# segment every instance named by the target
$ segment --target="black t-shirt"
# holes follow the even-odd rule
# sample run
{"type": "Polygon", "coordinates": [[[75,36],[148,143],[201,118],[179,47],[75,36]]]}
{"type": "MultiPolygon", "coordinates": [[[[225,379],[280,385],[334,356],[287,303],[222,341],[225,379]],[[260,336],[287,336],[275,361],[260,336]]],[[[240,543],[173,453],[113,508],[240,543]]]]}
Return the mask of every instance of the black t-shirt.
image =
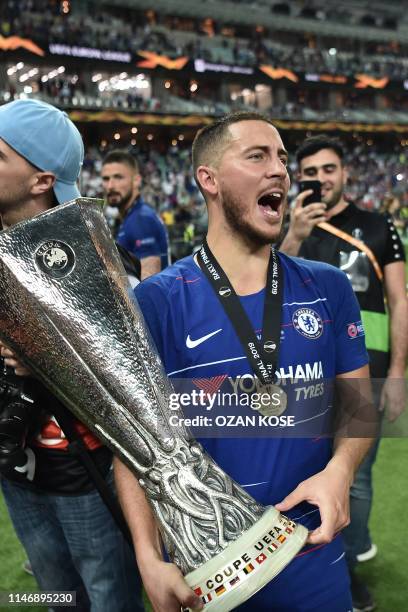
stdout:
{"type": "Polygon", "coordinates": [[[13,375],[12,371],[8,368],[6,373],[1,371],[2,400],[0,406],[0,474],[7,479],[34,490],[60,495],[79,495],[87,493],[95,489],[94,481],[78,456],[75,445],[71,447],[53,414],[65,414],[65,419],[71,422],[71,427],[82,441],[100,474],[105,478],[112,464],[112,452],[106,447],[82,424],[70,414],[40,382],[32,378],[20,378],[13,375]],[[14,390],[12,401],[3,390],[11,386],[14,390]]]}
{"type": "MultiPolygon", "coordinates": [[[[303,258],[326,262],[344,270],[349,278],[358,299],[361,309],[381,313],[385,312],[383,283],[379,280],[372,265],[367,256],[350,243],[320,228],[315,228],[310,237],[303,242],[299,255],[303,258]]],[[[405,260],[404,248],[391,218],[377,213],[360,210],[354,204],[350,203],[345,210],[331,219],[330,224],[365,243],[374,254],[382,270],[388,264],[405,260]]]]}
{"type": "MultiPolygon", "coordinates": [[[[35,455],[36,462],[35,469],[35,476],[32,483],[26,480],[24,482],[24,486],[33,487],[35,490],[58,495],[80,495],[85,494],[95,489],[95,484],[89,473],[77,456],[71,452],[69,448],[65,451],[41,448],[30,444],[29,447],[35,455]]],[[[95,465],[102,476],[106,477],[111,466],[112,460],[112,452],[104,445],[89,452],[95,465]]]]}
{"type": "MultiPolygon", "coordinates": [[[[362,310],[380,313],[385,312],[383,283],[379,280],[372,264],[367,255],[348,242],[320,228],[315,228],[309,238],[304,241],[298,255],[307,259],[326,262],[342,269],[347,275],[352,285],[362,310]]],[[[405,260],[404,248],[391,218],[378,213],[361,210],[350,202],[346,209],[329,220],[330,224],[365,243],[374,254],[382,270],[388,264],[405,260]]],[[[376,377],[385,377],[388,368],[389,357],[376,351],[369,351],[372,375],[376,377]]]]}

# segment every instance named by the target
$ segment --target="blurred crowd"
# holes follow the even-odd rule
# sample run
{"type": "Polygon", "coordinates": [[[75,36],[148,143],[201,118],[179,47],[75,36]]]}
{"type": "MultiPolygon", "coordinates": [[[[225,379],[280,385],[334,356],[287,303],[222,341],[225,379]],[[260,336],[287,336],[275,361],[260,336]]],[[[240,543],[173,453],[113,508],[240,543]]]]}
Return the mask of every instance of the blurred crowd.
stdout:
{"type": "MultiPolygon", "coordinates": [[[[192,247],[199,243],[207,227],[207,216],[205,204],[193,177],[189,148],[171,146],[164,155],[152,149],[142,151],[138,149],[133,151],[138,160],[143,179],[142,192],[144,199],[153,206],[168,227],[173,258],[177,259],[190,252],[192,247]]],[[[408,147],[397,153],[388,153],[380,152],[373,146],[359,144],[349,148],[346,159],[349,175],[346,196],[360,207],[372,211],[389,212],[395,219],[403,237],[407,239],[408,223],[408,192],[406,188],[406,171],[408,159],[408,147]]],[[[104,153],[94,147],[87,150],[81,178],[81,192],[88,197],[103,197],[102,183],[100,178],[101,162],[104,153]]],[[[291,199],[297,194],[297,185],[295,177],[296,167],[293,160],[288,167],[292,176],[291,199]]],[[[109,223],[114,226],[116,219],[116,209],[106,208],[109,223]]]]}
{"type": "MultiPolygon", "coordinates": [[[[7,36],[14,34],[32,39],[46,47],[50,42],[135,53],[141,48],[174,57],[185,55],[191,58],[248,66],[264,63],[287,68],[296,72],[346,74],[366,73],[377,77],[384,76],[408,79],[408,60],[398,56],[398,48],[388,43],[361,43],[360,50],[332,47],[320,37],[311,45],[303,35],[294,37],[289,33],[274,32],[273,38],[261,27],[241,26],[239,33],[227,35],[225,28],[213,20],[188,19],[118,7],[98,6],[91,1],[80,6],[68,2],[69,10],[65,15],[62,11],[62,3],[55,0],[5,0],[0,21],[0,35],[7,36]]],[[[140,112],[189,113],[221,115],[233,110],[259,110],[256,92],[246,89],[231,95],[231,100],[218,99],[221,93],[203,80],[198,90],[174,84],[159,99],[153,95],[146,96],[134,89],[113,89],[99,90],[93,78],[68,72],[62,65],[51,79],[40,68],[25,95],[31,95],[66,108],[73,106],[115,108],[140,112]]],[[[164,155],[152,150],[137,153],[143,175],[145,199],[155,208],[169,227],[173,250],[199,239],[206,226],[206,210],[192,175],[188,150],[181,147],[171,147],[164,155]]],[[[405,233],[405,212],[408,208],[407,194],[405,189],[407,153],[406,149],[398,153],[386,153],[358,142],[350,149],[348,161],[350,173],[347,195],[360,206],[370,210],[378,210],[390,205],[400,219],[400,229],[405,233]]],[[[271,98],[269,108],[264,101],[262,110],[284,119],[360,121],[363,108],[365,121],[372,119],[370,113],[382,113],[375,105],[371,93],[344,91],[336,108],[329,110],[326,91],[298,86],[287,90],[287,99],[279,103],[271,98]]],[[[272,10],[278,14],[319,20],[330,19],[345,23],[357,23],[355,14],[335,8],[317,9],[310,5],[296,8],[281,2],[280,9],[276,3],[272,10]]],[[[100,166],[102,153],[92,147],[88,152],[82,175],[82,192],[89,196],[101,196],[100,166]]],[[[377,121],[397,120],[392,114],[408,110],[406,96],[396,97],[386,109],[386,118],[378,116],[377,121]]],[[[19,95],[16,89],[17,80],[10,80],[7,100],[19,95]]],[[[110,222],[115,223],[114,210],[108,210],[110,222]]],[[[296,184],[293,180],[291,198],[296,194],[296,184]]],[[[260,6],[263,0],[257,0],[254,5],[260,6]]]]}
{"type": "MultiPolygon", "coordinates": [[[[208,61],[229,63],[250,66],[266,63],[302,72],[321,72],[350,75],[364,73],[377,77],[387,76],[392,79],[408,79],[408,61],[401,58],[397,47],[387,43],[370,44],[370,49],[360,48],[358,52],[349,51],[347,44],[343,49],[336,49],[329,45],[319,48],[321,41],[316,45],[307,45],[304,39],[290,41],[275,31],[273,38],[261,29],[257,31],[248,27],[248,31],[232,37],[224,36],[221,24],[211,23],[210,31],[198,20],[189,19],[187,24],[178,18],[156,15],[153,22],[143,13],[129,10],[122,14],[119,8],[114,12],[88,3],[88,12],[79,11],[72,2],[69,14],[62,14],[60,3],[52,0],[6,0],[0,23],[0,34],[7,36],[14,34],[32,39],[45,46],[51,43],[57,43],[135,53],[139,50],[148,50],[173,56],[187,55],[191,58],[201,58],[208,61]]],[[[333,8],[325,11],[313,9],[311,15],[298,15],[320,20],[325,19],[346,22],[350,15],[345,11],[333,8]]]]}

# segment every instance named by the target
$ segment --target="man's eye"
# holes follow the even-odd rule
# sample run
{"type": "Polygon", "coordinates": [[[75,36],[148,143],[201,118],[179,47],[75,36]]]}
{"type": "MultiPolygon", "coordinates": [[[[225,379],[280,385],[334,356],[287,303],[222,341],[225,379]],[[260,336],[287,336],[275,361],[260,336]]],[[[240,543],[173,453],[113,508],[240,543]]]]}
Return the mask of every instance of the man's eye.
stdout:
{"type": "Polygon", "coordinates": [[[283,164],[285,166],[287,166],[288,162],[288,159],[285,157],[281,157],[280,160],[283,164]]]}
{"type": "Polygon", "coordinates": [[[263,158],[263,154],[261,153],[253,153],[248,157],[251,159],[261,159],[263,158]]]}

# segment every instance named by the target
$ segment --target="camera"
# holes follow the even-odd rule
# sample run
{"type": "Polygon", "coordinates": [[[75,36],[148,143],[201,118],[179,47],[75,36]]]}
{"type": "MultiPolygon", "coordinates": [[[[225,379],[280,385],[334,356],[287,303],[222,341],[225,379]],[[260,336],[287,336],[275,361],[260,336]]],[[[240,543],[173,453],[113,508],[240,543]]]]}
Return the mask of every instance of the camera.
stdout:
{"type": "Polygon", "coordinates": [[[15,375],[12,369],[0,365],[0,473],[7,477],[12,475],[13,479],[19,476],[23,479],[30,478],[27,468],[28,456],[25,450],[26,443],[34,424],[38,417],[37,411],[34,406],[35,402],[25,390],[25,381],[15,375]]]}

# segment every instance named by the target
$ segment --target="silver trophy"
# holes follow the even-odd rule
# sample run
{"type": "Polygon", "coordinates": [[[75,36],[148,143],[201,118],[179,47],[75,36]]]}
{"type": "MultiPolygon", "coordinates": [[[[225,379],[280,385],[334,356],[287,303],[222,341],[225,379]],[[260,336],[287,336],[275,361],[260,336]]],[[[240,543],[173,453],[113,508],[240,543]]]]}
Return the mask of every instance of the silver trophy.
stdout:
{"type": "Polygon", "coordinates": [[[283,516],[273,507],[263,507],[218,467],[185,428],[169,426],[168,399],[173,390],[163,368],[131,289],[98,200],[79,199],[53,209],[0,233],[0,336],[17,354],[21,360],[59,399],[134,471],[154,510],[169,557],[179,566],[190,586],[202,597],[207,609],[215,609],[219,612],[233,609],[261,588],[286,566],[304,544],[308,530],[283,516]]]}

